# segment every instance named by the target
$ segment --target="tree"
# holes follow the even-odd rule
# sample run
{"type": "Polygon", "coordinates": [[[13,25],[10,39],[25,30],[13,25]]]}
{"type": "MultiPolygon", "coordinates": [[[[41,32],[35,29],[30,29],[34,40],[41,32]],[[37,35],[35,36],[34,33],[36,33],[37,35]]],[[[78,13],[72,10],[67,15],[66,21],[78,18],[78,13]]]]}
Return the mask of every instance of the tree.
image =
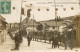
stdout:
{"type": "Polygon", "coordinates": [[[37,27],[38,32],[39,31],[42,31],[43,29],[43,25],[41,24],[40,23],[37,27]]]}
{"type": "MultiPolygon", "coordinates": [[[[37,38],[40,38],[40,40],[42,39],[40,37],[42,36],[42,33],[41,33],[43,29],[43,25],[41,24],[40,24],[37,26],[38,34],[37,38]]],[[[38,42],[38,39],[37,40],[38,42]]]]}

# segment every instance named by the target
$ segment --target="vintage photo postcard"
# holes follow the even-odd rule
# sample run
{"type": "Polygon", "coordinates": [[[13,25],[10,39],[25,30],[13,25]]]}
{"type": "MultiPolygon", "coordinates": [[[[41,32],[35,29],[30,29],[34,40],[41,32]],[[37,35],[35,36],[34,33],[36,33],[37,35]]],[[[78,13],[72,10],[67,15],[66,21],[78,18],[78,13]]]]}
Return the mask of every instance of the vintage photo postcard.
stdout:
{"type": "Polygon", "coordinates": [[[0,0],[0,52],[80,52],[80,0],[0,0]]]}

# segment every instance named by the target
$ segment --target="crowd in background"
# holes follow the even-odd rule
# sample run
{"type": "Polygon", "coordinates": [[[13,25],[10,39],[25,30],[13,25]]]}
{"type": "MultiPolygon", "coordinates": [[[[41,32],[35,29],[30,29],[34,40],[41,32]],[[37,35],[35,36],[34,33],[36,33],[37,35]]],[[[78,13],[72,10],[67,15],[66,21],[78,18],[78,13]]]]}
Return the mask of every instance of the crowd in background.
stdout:
{"type": "Polygon", "coordinates": [[[62,32],[62,33],[57,30],[51,31],[31,31],[30,30],[29,35],[32,36],[33,40],[38,41],[44,40],[44,42],[45,42],[49,41],[47,42],[52,43],[52,48],[54,48],[58,47],[59,49],[59,46],[63,46],[65,50],[66,49],[69,47],[71,49],[73,49],[75,47],[76,43],[76,30],[74,29],[69,28],[71,29],[64,28],[66,29],[62,32]]]}
{"type": "Polygon", "coordinates": [[[76,29],[72,28],[66,28],[62,31],[64,32],[59,32],[58,30],[50,31],[47,30],[41,31],[36,30],[38,31],[32,31],[26,32],[28,31],[22,31],[15,33],[15,34],[14,38],[10,32],[9,33],[9,34],[12,40],[13,39],[15,42],[15,48],[11,50],[13,50],[17,49],[18,50],[20,45],[22,42],[23,41],[22,38],[23,37],[27,38],[28,44],[29,47],[30,45],[31,40],[36,41],[43,41],[43,39],[46,44],[47,42],[51,44],[52,46],[52,48],[59,48],[60,46],[65,47],[63,48],[67,50],[67,48],[70,48],[71,50],[75,47],[76,43],[76,29]]]}

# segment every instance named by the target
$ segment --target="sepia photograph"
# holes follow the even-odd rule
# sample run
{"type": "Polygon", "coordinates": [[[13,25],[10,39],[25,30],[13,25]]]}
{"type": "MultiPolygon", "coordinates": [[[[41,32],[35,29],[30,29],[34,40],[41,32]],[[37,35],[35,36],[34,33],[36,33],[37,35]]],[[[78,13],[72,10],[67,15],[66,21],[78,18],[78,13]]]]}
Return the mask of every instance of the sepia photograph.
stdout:
{"type": "Polygon", "coordinates": [[[80,0],[0,0],[0,52],[80,52],[80,0]]]}

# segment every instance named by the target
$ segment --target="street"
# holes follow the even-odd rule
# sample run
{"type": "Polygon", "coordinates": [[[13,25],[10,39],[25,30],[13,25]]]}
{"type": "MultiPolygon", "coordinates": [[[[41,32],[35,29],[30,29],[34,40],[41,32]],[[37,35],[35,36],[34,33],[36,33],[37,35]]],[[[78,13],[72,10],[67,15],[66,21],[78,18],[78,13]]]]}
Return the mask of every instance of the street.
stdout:
{"type": "Polygon", "coordinates": [[[0,52],[80,52],[80,0],[19,0],[21,1],[15,0],[0,0],[0,52]]]}
{"type": "Polygon", "coordinates": [[[9,38],[11,37],[7,36],[6,42],[5,42],[1,45],[0,46],[0,52],[56,52],[54,51],[59,52],[78,52],[75,50],[79,50],[77,51],[80,52],[80,50],[76,48],[72,49],[74,50],[67,49],[69,50],[64,50],[64,47],[56,48],[55,49],[53,48],[52,50],[51,45],[51,44],[40,42],[35,41],[31,41],[31,44],[29,48],[27,45],[27,39],[25,38],[23,38],[23,42],[20,47],[20,49],[16,51],[15,49],[15,51],[11,51],[12,48],[14,48],[14,41],[9,38]]]}

